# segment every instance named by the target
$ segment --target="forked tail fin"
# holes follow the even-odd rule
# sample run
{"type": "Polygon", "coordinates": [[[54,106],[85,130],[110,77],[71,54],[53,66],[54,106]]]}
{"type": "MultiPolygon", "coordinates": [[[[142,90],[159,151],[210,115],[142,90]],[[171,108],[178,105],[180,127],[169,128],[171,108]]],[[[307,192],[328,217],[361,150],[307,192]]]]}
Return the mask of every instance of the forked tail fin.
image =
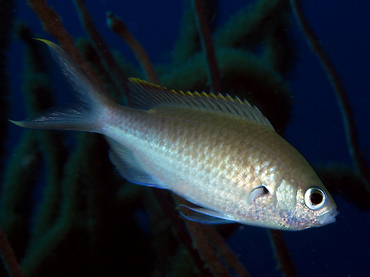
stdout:
{"type": "Polygon", "coordinates": [[[60,111],[48,113],[42,116],[32,120],[16,121],[11,120],[9,121],[21,127],[41,129],[54,129],[77,130],[84,131],[99,132],[99,118],[104,111],[104,107],[111,101],[104,95],[101,88],[96,84],[82,71],[78,65],[67,53],[54,43],[50,41],[42,39],[36,39],[48,45],[54,59],[60,66],[64,75],[65,75],[78,95],[80,101],[78,106],[60,111]]]}

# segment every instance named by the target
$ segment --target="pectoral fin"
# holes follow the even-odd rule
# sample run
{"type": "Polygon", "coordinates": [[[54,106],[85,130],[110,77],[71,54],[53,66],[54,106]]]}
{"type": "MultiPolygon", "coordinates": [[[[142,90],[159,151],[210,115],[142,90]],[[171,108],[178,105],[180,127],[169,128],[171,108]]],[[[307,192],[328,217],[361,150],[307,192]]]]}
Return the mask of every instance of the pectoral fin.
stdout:
{"type": "Polygon", "coordinates": [[[149,174],[143,169],[141,165],[136,159],[134,153],[117,142],[109,138],[106,138],[111,148],[109,154],[110,159],[122,176],[124,178],[133,183],[141,185],[159,188],[163,188],[163,185],[157,183],[159,182],[149,174]]]}

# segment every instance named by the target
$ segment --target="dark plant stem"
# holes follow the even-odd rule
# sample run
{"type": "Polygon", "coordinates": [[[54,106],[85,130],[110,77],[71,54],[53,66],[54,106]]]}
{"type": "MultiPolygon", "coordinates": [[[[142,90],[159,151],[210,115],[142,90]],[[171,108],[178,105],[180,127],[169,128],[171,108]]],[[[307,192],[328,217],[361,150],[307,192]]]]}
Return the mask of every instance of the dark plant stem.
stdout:
{"type": "Polygon", "coordinates": [[[128,29],[123,21],[119,18],[115,16],[109,11],[107,14],[107,23],[108,27],[120,36],[126,43],[134,53],[138,61],[139,61],[144,72],[146,74],[147,80],[155,84],[159,84],[159,82],[153,65],[145,49],[135,37],[131,33],[128,29]]]}
{"type": "Polygon", "coordinates": [[[203,0],[193,0],[197,23],[201,40],[202,42],[204,53],[205,53],[208,66],[208,70],[207,70],[212,87],[212,91],[222,93],[223,91],[221,83],[219,70],[215,52],[215,50],[209,25],[207,21],[207,18],[203,2],[203,0]]]}
{"type": "Polygon", "coordinates": [[[19,265],[12,247],[11,246],[8,240],[6,235],[3,231],[1,227],[0,228],[0,249],[3,262],[10,276],[17,277],[22,277],[23,275],[21,269],[19,265]]]}
{"type": "Polygon", "coordinates": [[[120,91],[121,95],[123,99],[127,98],[129,91],[127,84],[127,78],[123,72],[119,67],[104,40],[98,31],[86,6],[84,0],[74,0],[74,3],[79,14],[80,19],[82,24],[88,35],[93,43],[95,49],[103,62],[105,69],[110,75],[116,86],[120,91]]]}
{"type": "Polygon", "coordinates": [[[295,267],[293,262],[291,259],[288,248],[284,241],[282,233],[282,231],[276,230],[268,230],[268,231],[270,238],[271,243],[275,253],[275,258],[278,263],[279,268],[283,275],[283,276],[288,277],[296,277],[297,275],[295,267]]]}
{"type": "Polygon", "coordinates": [[[92,80],[97,84],[101,84],[101,81],[97,77],[94,71],[90,69],[90,68],[77,48],[74,43],[71,35],[67,32],[62,23],[61,17],[50,7],[46,4],[46,0],[26,0],[31,8],[36,14],[41,22],[45,31],[50,34],[56,39],[57,39],[61,46],[77,63],[92,80]]]}
{"type": "Polygon", "coordinates": [[[359,148],[358,136],[355,125],[355,118],[348,98],[348,94],[343,86],[341,78],[338,72],[337,72],[330,59],[318,40],[309,24],[307,19],[304,14],[299,0],[290,0],[290,3],[293,13],[303,32],[307,42],[311,48],[318,57],[335,91],[337,100],[341,110],[343,123],[345,128],[348,148],[351,156],[356,167],[362,178],[368,192],[370,192],[370,173],[367,161],[361,154],[359,148]]]}

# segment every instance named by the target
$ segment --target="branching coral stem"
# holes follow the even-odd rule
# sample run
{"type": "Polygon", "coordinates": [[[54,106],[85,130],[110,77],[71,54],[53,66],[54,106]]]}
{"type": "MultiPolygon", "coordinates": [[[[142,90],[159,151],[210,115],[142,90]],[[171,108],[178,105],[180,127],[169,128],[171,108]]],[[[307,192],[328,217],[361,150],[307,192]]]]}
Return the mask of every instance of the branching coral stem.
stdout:
{"type": "Polygon", "coordinates": [[[74,45],[73,40],[71,36],[65,29],[62,23],[61,17],[51,8],[46,4],[46,0],[27,0],[28,4],[32,8],[39,18],[43,25],[45,31],[52,35],[56,39],[57,39],[63,49],[72,57],[94,82],[101,84],[100,80],[97,78],[95,73],[90,68],[83,58],[76,46],[74,45]]]}
{"type": "Polygon", "coordinates": [[[202,225],[202,227],[206,235],[213,245],[217,245],[217,247],[220,257],[221,255],[224,261],[228,266],[234,272],[236,276],[241,277],[247,277],[250,275],[249,274],[243,265],[238,258],[230,248],[222,237],[219,233],[213,226],[209,225],[202,225]]]}
{"type": "MultiPolygon", "coordinates": [[[[195,249],[193,239],[192,241],[193,234],[190,235],[184,222],[179,216],[178,212],[173,208],[173,204],[161,191],[157,190],[151,190],[151,191],[157,202],[166,216],[171,222],[171,225],[176,235],[181,242],[186,248],[188,252],[191,256],[198,269],[200,276],[211,277],[212,275],[208,268],[205,267],[199,249],[195,249]]],[[[174,195],[173,197],[176,202],[182,203],[183,199],[178,196],[174,195]]]]}
{"type": "Polygon", "coordinates": [[[285,277],[293,277],[297,276],[296,270],[293,262],[290,257],[289,251],[286,244],[285,243],[282,235],[282,231],[278,230],[268,230],[268,231],[270,238],[271,243],[275,253],[275,258],[277,261],[280,268],[279,268],[285,277]]]}
{"type": "Polygon", "coordinates": [[[108,27],[120,36],[126,43],[134,53],[141,65],[143,70],[145,73],[148,80],[149,81],[155,84],[159,84],[159,82],[153,65],[150,60],[149,56],[144,48],[140,43],[130,32],[123,21],[119,18],[115,16],[109,11],[107,14],[107,23],[108,27]]]}
{"type": "MultiPolygon", "coordinates": [[[[202,259],[212,272],[214,276],[233,276],[230,272],[230,270],[234,272],[237,277],[248,277],[249,275],[247,271],[237,257],[216,230],[211,226],[195,222],[189,220],[185,220],[188,229],[193,241],[193,243],[202,259]]],[[[178,204],[184,205],[188,204],[185,200],[177,196],[175,198],[178,204]]]]}
{"type": "Polygon", "coordinates": [[[324,50],[309,24],[303,12],[303,10],[299,0],[290,0],[290,4],[294,15],[302,30],[309,45],[318,57],[334,89],[342,114],[342,120],[343,120],[346,133],[347,143],[350,154],[359,173],[360,173],[368,191],[370,192],[370,171],[366,159],[361,154],[359,148],[358,136],[355,125],[355,121],[352,109],[345,89],[340,76],[334,67],[328,55],[324,50]]]}
{"type": "Polygon", "coordinates": [[[202,257],[202,258],[206,264],[211,270],[214,276],[227,277],[231,277],[231,274],[224,265],[222,261],[218,256],[218,254],[216,250],[211,243],[204,229],[205,226],[202,226],[202,224],[190,221],[187,222],[189,230],[197,249],[202,257]]]}
{"type": "Polygon", "coordinates": [[[22,277],[23,275],[18,263],[14,252],[8,240],[6,235],[3,231],[1,227],[0,228],[0,249],[3,262],[10,276],[17,277],[22,277]]]}
{"type": "Polygon", "coordinates": [[[193,0],[194,7],[198,26],[199,31],[207,62],[208,66],[208,72],[212,87],[213,90],[216,94],[217,92],[221,93],[223,92],[220,77],[218,65],[216,57],[215,50],[212,39],[210,28],[208,23],[206,14],[204,6],[202,0],[193,0]]]}
{"type": "Polygon", "coordinates": [[[74,0],[74,3],[79,13],[80,19],[87,33],[92,41],[95,48],[102,61],[105,66],[105,70],[109,73],[112,78],[121,92],[122,95],[128,95],[129,90],[127,84],[127,78],[123,72],[119,67],[116,62],[108,47],[102,37],[98,31],[86,6],[84,0],[74,0]]]}

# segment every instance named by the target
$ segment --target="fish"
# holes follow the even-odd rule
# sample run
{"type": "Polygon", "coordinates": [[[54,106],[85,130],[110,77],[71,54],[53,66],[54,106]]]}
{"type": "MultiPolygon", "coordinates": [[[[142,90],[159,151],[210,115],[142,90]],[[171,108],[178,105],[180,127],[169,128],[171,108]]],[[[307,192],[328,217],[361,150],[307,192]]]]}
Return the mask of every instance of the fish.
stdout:
{"type": "Polygon", "coordinates": [[[290,144],[276,132],[267,118],[255,107],[245,100],[227,95],[202,92],[177,91],[158,86],[136,78],[128,78],[129,96],[129,106],[122,106],[113,101],[101,87],[94,83],[68,54],[50,40],[38,39],[49,47],[52,55],[73,87],[80,100],[78,107],[45,114],[35,119],[11,122],[24,128],[71,130],[92,132],[102,134],[110,146],[109,157],[123,178],[136,184],[169,190],[187,200],[189,205],[182,205],[182,213],[187,219],[208,224],[236,223],[273,229],[296,231],[325,225],[335,222],[338,213],[336,203],[307,160],[290,144]]]}

